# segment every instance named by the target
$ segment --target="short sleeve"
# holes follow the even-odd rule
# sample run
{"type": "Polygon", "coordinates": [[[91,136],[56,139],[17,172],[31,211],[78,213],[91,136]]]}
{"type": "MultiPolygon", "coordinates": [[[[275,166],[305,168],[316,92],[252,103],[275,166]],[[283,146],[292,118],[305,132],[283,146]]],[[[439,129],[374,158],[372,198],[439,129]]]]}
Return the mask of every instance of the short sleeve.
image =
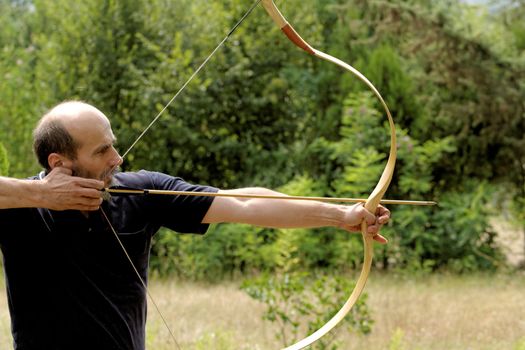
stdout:
{"type": "MultiPolygon", "coordinates": [[[[198,233],[203,234],[208,230],[209,224],[203,224],[202,221],[213,201],[213,197],[205,196],[171,195],[159,195],[149,194],[147,197],[148,209],[153,219],[159,225],[181,233],[198,233]]],[[[142,170],[137,173],[141,178],[145,176],[149,180],[143,182],[144,185],[151,184],[150,189],[177,191],[204,192],[218,192],[218,189],[214,187],[191,184],[178,177],[174,177],[163,173],[146,171],[142,170]]],[[[129,184],[132,188],[134,184],[129,184]]]]}

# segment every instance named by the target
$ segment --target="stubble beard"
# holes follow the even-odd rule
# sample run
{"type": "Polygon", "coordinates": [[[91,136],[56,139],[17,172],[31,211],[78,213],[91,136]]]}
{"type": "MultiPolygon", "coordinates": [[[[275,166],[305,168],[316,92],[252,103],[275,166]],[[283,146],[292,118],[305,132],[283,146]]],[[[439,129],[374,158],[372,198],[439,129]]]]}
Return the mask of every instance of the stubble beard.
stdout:
{"type": "Polygon", "coordinates": [[[94,179],[104,181],[104,187],[110,187],[114,185],[118,184],[114,176],[122,170],[118,166],[107,170],[98,176],[95,174],[81,167],[77,166],[72,168],[72,175],[80,177],[94,179]]]}

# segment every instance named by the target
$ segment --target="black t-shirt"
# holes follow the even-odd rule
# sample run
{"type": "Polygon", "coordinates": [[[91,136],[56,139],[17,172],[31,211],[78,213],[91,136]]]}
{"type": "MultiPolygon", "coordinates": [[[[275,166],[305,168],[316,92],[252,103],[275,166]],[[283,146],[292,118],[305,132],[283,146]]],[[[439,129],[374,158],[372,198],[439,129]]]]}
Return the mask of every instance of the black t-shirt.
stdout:
{"type": "MultiPolygon", "coordinates": [[[[145,346],[146,293],[101,211],[90,212],[88,218],[78,211],[55,211],[38,208],[0,210],[0,244],[3,254],[7,292],[15,350],[46,349],[111,349],[142,350],[145,346]]],[[[146,282],[151,239],[160,227],[166,227],[178,232],[204,234],[209,226],[201,223],[213,199],[209,197],[138,195],[115,196],[108,202],[103,203],[102,207],[142,277],[146,282]]],[[[218,191],[211,187],[191,185],[178,178],[155,172],[140,171],[136,173],[121,173],[114,176],[121,186],[136,188],[193,191],[218,191]]]]}

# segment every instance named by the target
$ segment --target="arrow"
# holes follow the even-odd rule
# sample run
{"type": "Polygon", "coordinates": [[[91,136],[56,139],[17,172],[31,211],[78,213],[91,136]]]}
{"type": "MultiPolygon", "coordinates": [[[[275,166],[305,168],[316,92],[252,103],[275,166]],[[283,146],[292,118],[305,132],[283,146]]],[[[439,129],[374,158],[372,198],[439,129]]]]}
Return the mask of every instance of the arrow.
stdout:
{"type": "MultiPolygon", "coordinates": [[[[357,198],[321,197],[309,196],[266,195],[247,194],[237,193],[228,193],[181,191],[160,190],[148,189],[116,188],[104,188],[102,191],[104,200],[109,200],[110,196],[129,195],[153,195],[192,196],[215,197],[253,198],[263,199],[284,200],[304,200],[330,202],[349,203],[365,203],[367,199],[357,198]]],[[[434,201],[395,200],[382,199],[379,203],[387,205],[403,205],[426,206],[433,206],[438,204],[434,201]]]]}

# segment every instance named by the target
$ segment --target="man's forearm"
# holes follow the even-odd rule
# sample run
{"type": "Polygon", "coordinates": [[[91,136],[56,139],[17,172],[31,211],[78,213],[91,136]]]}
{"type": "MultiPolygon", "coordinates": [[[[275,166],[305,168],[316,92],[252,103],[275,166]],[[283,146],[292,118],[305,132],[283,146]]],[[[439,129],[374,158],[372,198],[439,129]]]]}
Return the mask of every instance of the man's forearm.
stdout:
{"type": "MultiPolygon", "coordinates": [[[[220,222],[231,222],[244,223],[258,226],[280,228],[296,228],[301,227],[306,228],[332,226],[339,226],[344,223],[348,211],[348,207],[319,202],[307,201],[291,201],[279,199],[233,198],[225,198],[219,197],[215,199],[213,204],[205,218],[205,222],[213,223],[220,222]]],[[[243,189],[222,191],[228,193],[235,193],[267,195],[283,195],[280,193],[262,188],[247,188],[243,189]]]]}
{"type": "Polygon", "coordinates": [[[0,209],[32,207],[37,207],[42,204],[41,197],[41,190],[39,181],[15,179],[17,178],[0,177],[0,209]]]}

